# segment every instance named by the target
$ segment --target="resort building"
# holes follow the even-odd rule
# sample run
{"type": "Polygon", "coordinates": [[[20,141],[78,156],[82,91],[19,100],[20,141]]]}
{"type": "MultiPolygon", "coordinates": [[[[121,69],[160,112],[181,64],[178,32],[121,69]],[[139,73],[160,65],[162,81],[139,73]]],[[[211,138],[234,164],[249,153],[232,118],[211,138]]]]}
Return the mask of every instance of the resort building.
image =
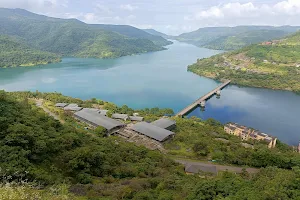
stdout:
{"type": "Polygon", "coordinates": [[[229,134],[234,135],[239,137],[243,140],[253,139],[254,140],[262,140],[268,143],[268,148],[273,148],[276,146],[277,138],[270,136],[269,135],[258,131],[253,129],[247,128],[249,127],[239,125],[235,123],[229,123],[224,126],[224,131],[229,134]]]}
{"type": "Polygon", "coordinates": [[[160,119],[155,121],[151,123],[153,125],[159,127],[163,129],[166,129],[170,131],[174,129],[176,126],[176,122],[172,120],[166,118],[162,118],[160,119]]]}
{"type": "Polygon", "coordinates": [[[144,119],[143,117],[135,116],[129,116],[129,119],[132,121],[142,122],[144,119]]]}
{"type": "Polygon", "coordinates": [[[108,110],[99,110],[99,114],[106,116],[107,116],[107,114],[108,110]]]}
{"type": "Polygon", "coordinates": [[[63,108],[65,107],[69,104],[65,103],[58,103],[54,105],[56,106],[54,107],[63,108]]]}
{"type": "Polygon", "coordinates": [[[125,126],[125,124],[102,115],[95,111],[88,109],[84,109],[75,113],[74,112],[74,117],[81,121],[82,121],[94,127],[102,126],[103,127],[107,130],[109,134],[112,134],[116,132],[120,129],[125,126]]]}
{"type": "Polygon", "coordinates": [[[202,173],[200,172],[205,173],[209,173],[216,176],[218,173],[217,167],[213,165],[194,164],[186,164],[185,166],[185,170],[186,174],[193,174],[202,173]]]}
{"type": "Polygon", "coordinates": [[[83,109],[84,108],[80,107],[76,104],[70,104],[65,107],[64,108],[65,111],[79,111],[83,109]]]}
{"type": "Polygon", "coordinates": [[[134,124],[131,128],[132,130],[138,133],[146,136],[160,142],[163,142],[169,139],[175,135],[176,134],[170,131],[159,127],[149,123],[145,122],[140,122],[136,124],[134,124]]]}
{"type": "Polygon", "coordinates": [[[129,118],[127,114],[122,114],[114,113],[116,114],[112,114],[112,118],[115,119],[117,119],[127,121],[128,117],[129,118]]]}

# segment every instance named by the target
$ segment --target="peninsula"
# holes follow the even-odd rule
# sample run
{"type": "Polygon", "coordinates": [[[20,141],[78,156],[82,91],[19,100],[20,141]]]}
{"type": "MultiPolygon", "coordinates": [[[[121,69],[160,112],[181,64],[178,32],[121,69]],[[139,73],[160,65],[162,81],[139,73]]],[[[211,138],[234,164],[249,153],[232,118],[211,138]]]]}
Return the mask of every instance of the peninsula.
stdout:
{"type": "Polygon", "coordinates": [[[300,92],[300,32],[297,33],[279,40],[275,40],[269,41],[243,48],[243,49],[210,57],[211,58],[198,59],[196,63],[188,67],[188,70],[199,75],[219,80],[226,79],[230,79],[232,83],[244,86],[268,88],[272,89],[287,90],[295,92],[300,92]]]}

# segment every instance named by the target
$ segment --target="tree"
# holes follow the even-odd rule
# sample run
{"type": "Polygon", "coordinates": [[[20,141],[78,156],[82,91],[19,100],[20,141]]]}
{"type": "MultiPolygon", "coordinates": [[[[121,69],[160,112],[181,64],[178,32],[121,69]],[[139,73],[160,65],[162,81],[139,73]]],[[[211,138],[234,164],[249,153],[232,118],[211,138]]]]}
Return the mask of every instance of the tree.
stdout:
{"type": "Polygon", "coordinates": [[[193,151],[199,156],[207,156],[209,152],[208,146],[207,142],[203,141],[198,141],[194,144],[193,149],[193,151]]]}
{"type": "Polygon", "coordinates": [[[105,127],[99,126],[95,129],[95,132],[98,136],[103,137],[107,134],[107,129],[103,128],[105,127]]]}

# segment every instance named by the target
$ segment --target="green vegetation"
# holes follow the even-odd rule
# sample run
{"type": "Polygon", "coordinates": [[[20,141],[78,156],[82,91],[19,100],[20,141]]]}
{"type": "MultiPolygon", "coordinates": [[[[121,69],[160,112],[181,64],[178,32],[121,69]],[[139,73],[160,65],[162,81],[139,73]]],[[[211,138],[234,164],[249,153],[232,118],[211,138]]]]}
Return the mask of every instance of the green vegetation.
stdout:
{"type": "Polygon", "coordinates": [[[195,31],[190,33],[186,33],[179,35],[176,39],[180,41],[190,43],[195,45],[201,47],[220,50],[235,50],[253,44],[259,43],[267,40],[271,40],[283,37],[295,32],[300,29],[297,27],[285,26],[281,27],[261,26],[238,26],[236,27],[221,27],[201,28],[195,31]]]}
{"type": "Polygon", "coordinates": [[[261,87],[299,92],[300,90],[300,32],[283,39],[276,41],[270,42],[270,44],[262,45],[253,45],[236,51],[214,56],[206,59],[198,60],[196,64],[189,66],[189,70],[199,75],[213,78],[219,80],[228,79],[232,80],[232,83],[246,86],[257,87],[261,87]]]}
{"type": "Polygon", "coordinates": [[[59,61],[58,57],[65,56],[87,57],[100,58],[113,58],[141,53],[164,50],[163,46],[171,43],[161,37],[154,36],[143,31],[130,26],[104,25],[90,25],[74,19],[58,19],[35,14],[21,9],[10,9],[0,8],[0,24],[1,22],[0,36],[5,35],[13,37],[20,41],[31,51],[29,56],[25,52],[20,53],[24,48],[17,49],[13,54],[9,54],[6,60],[7,54],[2,53],[7,51],[5,48],[1,49],[1,54],[6,58],[1,62],[1,66],[32,65],[55,61],[59,61]],[[17,56],[28,57],[33,59],[21,59],[17,56]],[[51,52],[52,54],[45,52],[51,52]],[[26,56],[21,55],[26,54],[26,56]]]}
{"type": "Polygon", "coordinates": [[[127,25],[114,25],[100,24],[96,24],[98,25],[93,25],[93,26],[106,30],[116,32],[122,35],[132,38],[147,39],[151,41],[156,45],[161,46],[166,46],[172,44],[172,42],[165,39],[164,34],[157,32],[157,34],[153,34],[153,31],[152,33],[147,31],[148,30],[141,30],[131,26],[127,25]]]}
{"type": "MultiPolygon", "coordinates": [[[[252,153],[238,145],[238,138],[224,134],[221,124],[213,120],[202,121],[196,118],[188,119],[177,119],[177,127],[175,139],[166,145],[167,148],[177,145],[191,147],[190,154],[200,158],[216,156],[225,163],[235,159],[235,165],[244,165],[246,161],[256,166],[262,165],[267,167],[260,170],[259,174],[249,174],[245,171],[239,175],[227,172],[220,173],[215,177],[205,173],[202,177],[184,174],[183,166],[176,163],[166,155],[128,143],[117,137],[103,137],[79,128],[75,120],[71,120],[69,111],[60,115],[68,120],[63,124],[50,117],[41,109],[36,107],[31,98],[43,98],[50,106],[59,101],[77,103],[83,106],[97,106],[129,112],[133,111],[126,106],[118,107],[113,104],[95,99],[85,101],[64,96],[58,93],[22,92],[7,93],[0,90],[0,198],[5,199],[10,195],[11,199],[78,199],[82,200],[95,199],[136,199],[163,200],[202,199],[206,200],[215,199],[247,199],[256,200],[279,199],[300,199],[300,182],[299,154],[293,154],[289,148],[282,144],[275,150],[266,150],[264,144],[257,143],[252,153]],[[218,142],[215,137],[227,138],[230,142],[226,145],[218,142]],[[273,168],[274,164],[287,169],[273,168]],[[255,154],[257,161],[249,159],[255,154]]],[[[165,114],[171,110],[145,109],[143,114],[155,117],[165,114]]],[[[181,149],[176,148],[169,151],[173,155],[181,149]]]]}
{"type": "Polygon", "coordinates": [[[224,164],[230,164],[240,166],[258,167],[258,168],[270,166],[276,166],[281,168],[290,169],[296,166],[300,167],[300,155],[296,153],[290,148],[279,142],[279,146],[273,149],[268,149],[265,142],[257,141],[243,141],[253,146],[253,148],[245,148],[242,143],[239,137],[226,134],[223,130],[223,125],[212,119],[206,121],[202,121],[198,118],[186,119],[180,119],[176,118],[177,125],[176,136],[172,141],[166,144],[166,147],[171,155],[177,156],[190,159],[211,160],[216,160],[217,163],[224,164]]]}
{"type": "Polygon", "coordinates": [[[3,67],[27,66],[30,66],[42,64],[46,64],[54,62],[59,62],[60,58],[56,55],[52,53],[44,52],[28,47],[25,43],[14,38],[13,37],[3,36],[0,35],[0,68],[3,67]]]}

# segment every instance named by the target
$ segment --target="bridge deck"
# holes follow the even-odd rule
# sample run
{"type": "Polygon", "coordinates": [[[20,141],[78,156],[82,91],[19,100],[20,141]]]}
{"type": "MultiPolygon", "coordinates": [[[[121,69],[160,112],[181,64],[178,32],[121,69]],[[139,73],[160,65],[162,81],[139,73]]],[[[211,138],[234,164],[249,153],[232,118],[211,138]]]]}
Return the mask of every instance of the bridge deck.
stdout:
{"type": "Polygon", "coordinates": [[[224,83],[213,90],[207,94],[203,96],[188,106],[178,113],[177,112],[176,116],[183,116],[192,110],[196,107],[203,101],[204,101],[208,99],[212,96],[219,90],[221,90],[229,84],[230,84],[231,81],[229,80],[225,82],[224,83]]]}

